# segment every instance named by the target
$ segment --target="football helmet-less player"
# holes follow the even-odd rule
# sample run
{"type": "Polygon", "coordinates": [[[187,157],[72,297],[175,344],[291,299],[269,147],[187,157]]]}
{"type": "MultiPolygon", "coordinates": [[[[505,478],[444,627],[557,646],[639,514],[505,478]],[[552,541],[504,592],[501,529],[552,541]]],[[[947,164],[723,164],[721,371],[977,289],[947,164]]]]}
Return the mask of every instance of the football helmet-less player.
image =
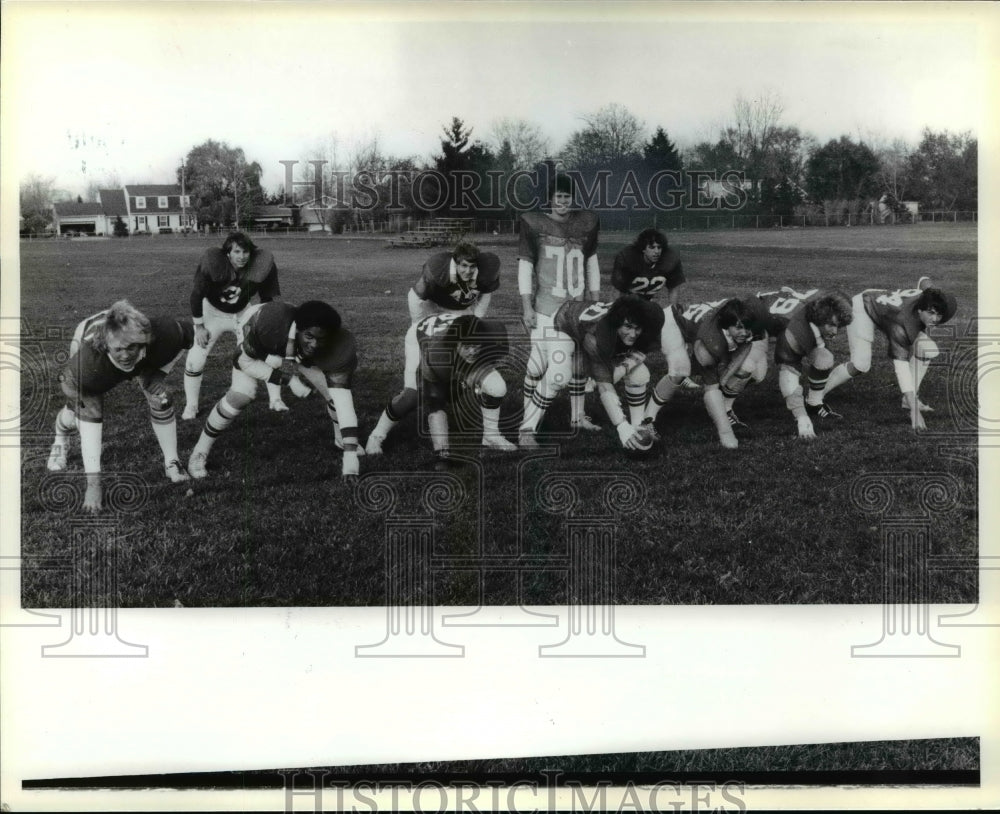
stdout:
{"type": "MultiPolygon", "coordinates": [[[[186,358],[184,383],[186,404],[181,419],[190,420],[197,416],[203,371],[208,357],[217,340],[225,333],[233,333],[239,339],[243,326],[259,306],[250,304],[255,295],[261,303],[271,302],[280,295],[277,266],[271,252],[256,246],[248,236],[240,231],[227,236],[221,249],[207,248],[196,267],[190,299],[190,304],[195,330],[195,342],[186,358]]],[[[279,386],[268,384],[270,408],[279,411],[288,410],[281,398],[279,386]]]]}
{"type": "Polygon", "coordinates": [[[472,243],[459,243],[452,252],[443,252],[433,255],[423,266],[421,275],[409,292],[408,301],[411,322],[416,322],[430,315],[444,311],[472,312],[477,317],[484,318],[488,311],[492,295],[499,287],[500,260],[496,254],[481,251],[472,243]]]}
{"type": "Polygon", "coordinates": [[[847,329],[850,351],[850,361],[833,368],[823,392],[824,403],[828,393],[857,375],[867,373],[871,368],[872,347],[876,329],[885,335],[888,341],[888,349],[905,407],[908,411],[913,429],[918,430],[927,429],[922,413],[931,411],[918,397],[919,389],[931,361],[939,355],[939,349],[927,332],[931,328],[949,321],[957,311],[957,299],[949,292],[930,286],[929,278],[922,278],[916,289],[868,289],[852,297],[853,319],[847,329]]]}
{"type": "MultiPolygon", "coordinates": [[[[481,319],[471,314],[459,314],[452,312],[427,317],[411,327],[407,341],[416,344],[419,357],[420,386],[435,454],[441,464],[448,457],[450,445],[447,407],[451,405],[460,410],[474,409],[480,413],[482,421],[482,447],[503,451],[513,451],[517,448],[501,434],[499,427],[500,406],[507,392],[506,382],[495,368],[508,354],[507,329],[498,321],[481,319]]],[[[380,454],[385,439],[396,423],[416,409],[419,401],[416,381],[404,383],[404,389],[388,402],[367,442],[366,452],[371,455],[380,454]]]]}
{"type": "Polygon", "coordinates": [[[560,390],[571,380],[583,380],[589,374],[595,381],[600,399],[625,448],[634,448],[636,426],[642,418],[650,372],[644,363],[647,350],[655,343],[663,322],[662,309],[637,295],[625,295],[612,303],[565,302],[555,314],[551,353],[551,360],[544,379],[533,395],[520,427],[519,444],[528,448],[538,447],[534,435],[546,411],[560,390]],[[630,421],[626,418],[614,385],[619,381],[624,382],[630,421]]]}
{"type": "Polygon", "coordinates": [[[851,303],[848,297],[839,291],[829,292],[816,289],[802,291],[786,286],[778,290],[758,293],[758,298],[764,303],[774,324],[770,332],[776,336],[775,361],[779,369],[778,378],[780,392],[797,423],[798,437],[808,439],[816,437],[812,418],[828,421],[841,417],[822,402],[822,393],[834,365],[834,355],[825,345],[837,335],[840,328],[849,325],[853,319],[851,303]],[[809,363],[808,394],[804,401],[801,383],[802,364],[805,359],[809,363]]]}
{"type": "Polygon", "coordinates": [[[623,249],[615,256],[611,280],[613,287],[623,293],[633,293],[650,300],[663,289],[667,289],[669,304],[678,303],[681,287],[686,281],[679,255],[672,249],[668,247],[667,238],[661,231],[649,227],[638,234],[633,244],[623,249]]]}
{"type": "Polygon", "coordinates": [[[57,415],[54,440],[47,464],[48,469],[55,471],[65,469],[71,432],[78,431],[87,483],[83,506],[85,511],[96,512],[102,508],[101,464],[104,394],[126,380],[136,380],[148,403],[152,427],[163,455],[165,475],[174,483],[189,479],[178,458],[174,409],[171,395],[163,382],[179,357],[195,340],[191,322],[164,317],[149,318],[126,300],[120,300],[107,309],[84,320],[77,326],[70,348],[70,359],[58,378],[67,402],[57,415]]]}
{"type": "Polygon", "coordinates": [[[207,477],[207,457],[217,437],[227,429],[253,399],[259,382],[279,383],[283,361],[287,358],[296,362],[296,373],[323,397],[333,427],[336,446],[343,449],[342,476],[351,477],[358,475],[358,425],[351,389],[353,375],[357,367],[357,349],[353,334],[342,326],[339,313],[325,302],[309,301],[297,307],[281,302],[266,303],[256,312],[246,326],[244,340],[234,360],[230,389],[213,408],[189,461],[189,473],[196,478],[207,477]]]}

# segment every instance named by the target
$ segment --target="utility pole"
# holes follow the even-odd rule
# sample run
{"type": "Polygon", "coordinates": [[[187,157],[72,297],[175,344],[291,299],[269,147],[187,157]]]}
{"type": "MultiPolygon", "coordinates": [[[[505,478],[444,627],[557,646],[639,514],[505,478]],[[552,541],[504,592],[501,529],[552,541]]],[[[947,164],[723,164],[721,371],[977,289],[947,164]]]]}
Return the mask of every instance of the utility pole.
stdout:
{"type": "Polygon", "coordinates": [[[181,221],[182,233],[184,227],[188,226],[187,220],[186,209],[185,175],[185,163],[182,157],[181,170],[181,197],[182,217],[181,221]]]}

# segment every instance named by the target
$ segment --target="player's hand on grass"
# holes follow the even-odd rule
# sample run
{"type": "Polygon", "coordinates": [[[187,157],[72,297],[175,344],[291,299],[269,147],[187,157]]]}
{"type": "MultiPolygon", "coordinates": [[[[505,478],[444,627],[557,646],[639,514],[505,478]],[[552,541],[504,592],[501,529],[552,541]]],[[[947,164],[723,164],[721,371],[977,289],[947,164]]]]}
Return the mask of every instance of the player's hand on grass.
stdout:
{"type": "Polygon", "coordinates": [[[354,450],[345,450],[343,454],[342,474],[343,478],[348,479],[357,478],[360,468],[358,451],[354,450]]]}
{"type": "Polygon", "coordinates": [[[195,325],[195,340],[199,347],[207,348],[210,338],[210,333],[204,325],[195,325]]]}
{"type": "Polygon", "coordinates": [[[639,445],[638,428],[627,421],[623,421],[615,427],[617,431],[623,448],[628,449],[635,450],[639,449],[639,445]]]}
{"type": "Polygon", "coordinates": [[[83,510],[89,513],[95,514],[100,512],[102,508],[102,486],[99,478],[93,478],[88,475],[88,479],[83,504],[83,510]]]}
{"type": "Polygon", "coordinates": [[[813,439],[816,437],[813,424],[811,420],[807,415],[797,419],[798,427],[798,437],[802,439],[813,439]]]}

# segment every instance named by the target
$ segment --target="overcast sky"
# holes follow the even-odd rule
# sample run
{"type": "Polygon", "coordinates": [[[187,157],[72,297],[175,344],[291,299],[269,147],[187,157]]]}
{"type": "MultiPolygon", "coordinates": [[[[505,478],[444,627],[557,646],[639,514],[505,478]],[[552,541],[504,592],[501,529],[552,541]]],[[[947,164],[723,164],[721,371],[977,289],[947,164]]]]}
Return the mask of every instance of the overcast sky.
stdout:
{"type": "Polygon", "coordinates": [[[652,129],[661,125],[681,147],[714,137],[731,112],[736,97],[775,92],[784,104],[783,121],[824,141],[841,135],[899,137],[915,144],[923,127],[982,133],[988,46],[996,52],[995,4],[683,4],[667,3],[580,5],[566,3],[313,5],[248,3],[64,4],[4,3],[4,157],[14,159],[19,178],[32,172],[57,178],[57,186],[76,193],[116,172],[123,182],[170,182],[183,154],[209,137],[243,147],[248,158],[262,163],[265,189],[283,181],[282,159],[306,159],[313,143],[335,132],[343,150],[377,134],[384,152],[426,160],[438,150],[442,125],[458,115],[484,139],[497,117],[521,117],[538,124],[557,149],[581,123],[579,117],[613,101],[625,105],[652,129]]]}

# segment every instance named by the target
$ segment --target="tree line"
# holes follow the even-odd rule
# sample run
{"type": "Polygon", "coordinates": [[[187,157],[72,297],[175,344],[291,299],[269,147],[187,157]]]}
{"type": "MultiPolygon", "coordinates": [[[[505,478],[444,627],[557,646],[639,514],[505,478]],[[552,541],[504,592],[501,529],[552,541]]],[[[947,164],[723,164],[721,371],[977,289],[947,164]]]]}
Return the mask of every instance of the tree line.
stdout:
{"type": "MultiPolygon", "coordinates": [[[[385,154],[377,137],[346,148],[334,132],[305,149],[295,168],[291,190],[286,183],[269,192],[261,186],[262,167],[239,147],[211,139],[192,148],[177,171],[177,183],[183,183],[200,226],[249,226],[260,207],[269,204],[309,203],[323,190],[322,208],[334,232],[355,220],[434,215],[512,219],[536,200],[538,169],[546,166],[576,173],[595,208],[625,211],[696,207],[695,182],[729,175],[729,192],[735,192],[740,213],[773,216],[860,213],[876,199],[901,212],[903,201],[916,201],[923,210],[954,211],[977,209],[978,140],[969,133],[924,130],[917,145],[875,134],[841,135],[824,143],[783,120],[784,108],[777,94],[767,93],[751,99],[738,96],[726,121],[710,137],[680,150],[662,124],[651,127],[624,106],[612,103],[580,117],[581,125],[562,145],[555,145],[538,125],[524,119],[504,118],[494,121],[483,138],[459,116],[442,126],[438,150],[429,160],[385,154]]],[[[46,221],[45,180],[33,175],[21,186],[21,213],[27,228],[39,228],[46,221]]]]}

